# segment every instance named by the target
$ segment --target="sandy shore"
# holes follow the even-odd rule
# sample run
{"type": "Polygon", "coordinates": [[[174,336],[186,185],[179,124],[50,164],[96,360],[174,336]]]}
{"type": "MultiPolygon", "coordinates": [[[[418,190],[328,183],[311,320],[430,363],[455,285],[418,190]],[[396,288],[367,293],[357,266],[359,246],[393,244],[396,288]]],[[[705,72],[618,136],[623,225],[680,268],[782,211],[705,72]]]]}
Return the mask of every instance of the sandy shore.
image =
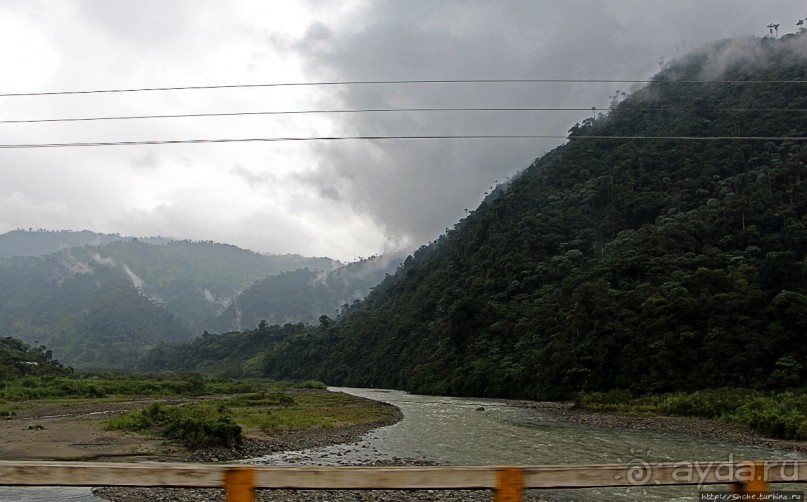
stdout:
{"type": "Polygon", "coordinates": [[[68,460],[91,461],[180,461],[188,454],[184,448],[166,441],[137,434],[105,431],[101,422],[112,414],[142,407],[151,402],[178,402],[174,400],[159,400],[151,399],[120,402],[91,401],[76,403],[37,403],[27,404],[8,419],[0,420],[0,460],[68,460]]]}
{"type": "Polygon", "coordinates": [[[190,451],[177,443],[140,434],[104,430],[103,421],[113,415],[133,409],[140,409],[154,402],[178,404],[192,399],[167,399],[145,399],[126,401],[92,401],[57,403],[28,403],[10,418],[0,420],[0,460],[54,460],[103,461],[224,462],[266,455],[277,452],[314,448],[335,444],[355,442],[371,430],[396,423],[402,418],[401,411],[390,405],[377,403],[392,409],[388,419],[327,429],[316,429],[268,434],[255,430],[245,430],[243,444],[236,448],[206,448],[190,451]]]}

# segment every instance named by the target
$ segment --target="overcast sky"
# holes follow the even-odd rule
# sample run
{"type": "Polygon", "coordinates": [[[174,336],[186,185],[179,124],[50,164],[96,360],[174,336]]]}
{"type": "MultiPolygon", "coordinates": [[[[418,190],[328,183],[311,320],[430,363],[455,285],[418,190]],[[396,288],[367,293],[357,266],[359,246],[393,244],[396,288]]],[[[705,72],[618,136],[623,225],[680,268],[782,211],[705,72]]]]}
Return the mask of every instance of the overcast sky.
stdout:
{"type": "MultiPolygon", "coordinates": [[[[796,20],[807,16],[804,0],[648,0],[402,1],[0,0],[0,93],[309,82],[458,79],[584,79],[643,80],[658,72],[660,59],[671,60],[710,41],[735,36],[767,36],[769,22],[780,23],[779,34],[795,31],[796,20]]],[[[19,228],[68,229],[225,242],[256,251],[324,256],[345,260],[426,244],[477,206],[495,180],[503,181],[563,140],[510,139],[418,140],[149,145],[0,150],[0,233],[19,228]]],[[[152,92],[0,97],[0,120],[243,112],[435,107],[538,107],[605,108],[615,90],[630,91],[630,84],[465,84],[298,86],[152,92]]],[[[373,135],[563,135],[590,112],[510,112],[309,113],[305,114],[13,124],[0,124],[0,144],[373,135]]]]}

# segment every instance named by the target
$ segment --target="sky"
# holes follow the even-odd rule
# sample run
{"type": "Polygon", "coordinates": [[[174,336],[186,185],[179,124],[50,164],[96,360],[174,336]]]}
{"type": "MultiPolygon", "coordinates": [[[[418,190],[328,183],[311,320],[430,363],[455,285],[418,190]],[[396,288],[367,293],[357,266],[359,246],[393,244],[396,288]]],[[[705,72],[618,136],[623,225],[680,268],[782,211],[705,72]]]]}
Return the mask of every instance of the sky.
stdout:
{"type": "MultiPolygon", "coordinates": [[[[664,64],[711,41],[740,36],[769,36],[769,23],[780,23],[779,35],[795,31],[797,20],[807,17],[804,0],[405,0],[340,1],[320,0],[0,0],[0,94],[259,84],[423,80],[544,79],[577,80],[646,80],[664,64]]],[[[377,140],[212,143],[46,148],[0,148],[0,233],[20,228],[65,229],[222,242],[259,252],[329,257],[346,261],[397,250],[410,251],[433,240],[476,207],[495,183],[504,182],[564,139],[401,139],[377,140]]],[[[0,97],[0,121],[188,114],[403,108],[606,108],[615,91],[631,92],[638,83],[448,83],[308,85],[0,97]]],[[[0,123],[0,145],[338,136],[563,135],[591,111],[413,111],[405,112],[308,113],[24,123],[0,123]]]]}

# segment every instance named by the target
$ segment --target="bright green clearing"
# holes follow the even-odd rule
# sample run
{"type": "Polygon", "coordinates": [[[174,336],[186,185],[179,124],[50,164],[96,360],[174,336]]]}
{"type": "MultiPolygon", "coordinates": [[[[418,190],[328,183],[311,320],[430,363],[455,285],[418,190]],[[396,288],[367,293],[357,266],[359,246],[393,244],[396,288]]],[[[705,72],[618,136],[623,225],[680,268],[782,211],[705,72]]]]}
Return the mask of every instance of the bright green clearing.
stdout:
{"type": "Polygon", "coordinates": [[[247,429],[256,429],[264,432],[289,431],[313,428],[329,428],[361,423],[371,423],[390,418],[395,412],[393,407],[348,394],[318,390],[295,390],[285,394],[279,399],[277,394],[267,394],[263,399],[256,399],[250,396],[237,396],[222,401],[230,410],[238,423],[247,429]]]}

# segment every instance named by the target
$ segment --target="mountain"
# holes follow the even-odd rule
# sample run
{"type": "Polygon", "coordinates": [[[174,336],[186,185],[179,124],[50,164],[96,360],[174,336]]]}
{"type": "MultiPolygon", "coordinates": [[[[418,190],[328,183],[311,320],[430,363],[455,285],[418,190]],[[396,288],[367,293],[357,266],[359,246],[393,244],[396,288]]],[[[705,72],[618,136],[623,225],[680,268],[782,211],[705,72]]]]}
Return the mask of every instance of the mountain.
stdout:
{"type": "Polygon", "coordinates": [[[162,244],[151,244],[137,239],[113,241],[105,245],[72,247],[44,256],[18,256],[0,259],[0,333],[37,344],[46,344],[64,363],[79,367],[131,367],[142,352],[162,342],[183,340],[199,333],[199,324],[223,311],[231,300],[256,280],[303,266],[331,270],[339,263],[326,258],[307,258],[295,255],[263,255],[226,245],[209,242],[171,241],[162,244]]]}
{"type": "Polygon", "coordinates": [[[221,335],[211,335],[206,330],[203,336],[179,343],[165,343],[148,352],[137,364],[137,369],[145,371],[169,370],[174,371],[203,371],[220,373],[233,377],[260,377],[264,369],[262,347],[267,343],[280,342],[294,335],[304,335],[309,330],[305,323],[332,324],[331,316],[336,317],[358,303],[380,282],[400,265],[400,257],[393,254],[365,259],[330,271],[314,271],[303,269],[286,272],[258,281],[240,295],[222,315],[209,323],[210,330],[227,331],[221,335]],[[258,327],[245,331],[236,331],[238,325],[258,327]]]}
{"type": "Polygon", "coordinates": [[[269,324],[304,323],[316,323],[320,316],[337,316],[340,310],[365,297],[387,275],[393,273],[401,258],[393,255],[369,258],[329,271],[302,269],[286,272],[257,281],[230,303],[229,307],[216,318],[204,324],[207,331],[220,333],[253,328],[263,321],[269,324]]]}
{"type": "Polygon", "coordinates": [[[242,292],[256,281],[288,271],[304,268],[320,271],[330,271],[342,264],[329,258],[314,258],[297,255],[267,255],[241,249],[235,246],[210,242],[172,241],[162,245],[151,245],[139,240],[127,242],[114,242],[100,249],[90,249],[84,260],[95,259],[95,253],[103,260],[119,265],[146,297],[175,314],[188,325],[191,333],[197,334],[203,331],[205,322],[221,313],[242,292]]]}
{"type": "Polygon", "coordinates": [[[97,233],[86,230],[80,231],[68,231],[28,230],[19,229],[0,235],[0,258],[6,258],[14,256],[40,256],[50,254],[67,248],[92,245],[98,246],[126,238],[118,235],[97,233]]]}
{"type": "Polygon", "coordinates": [[[68,251],[43,257],[24,257],[0,260],[0,332],[31,343],[48,345],[66,364],[88,367],[125,366],[133,361],[138,352],[164,340],[180,340],[189,336],[188,327],[168,311],[145,298],[132,284],[121,269],[101,262],[87,263],[72,259],[68,251]]]}
{"type": "Polygon", "coordinates": [[[614,104],[608,114],[593,117],[571,128],[568,143],[543,156],[428,247],[421,247],[362,301],[347,308],[337,322],[325,322],[313,329],[261,337],[259,330],[200,340],[193,350],[206,352],[206,359],[223,361],[234,339],[266,376],[277,378],[314,378],[336,385],[389,387],[425,393],[532,398],[566,398],[580,391],[624,389],[639,393],[741,386],[770,390],[807,383],[807,184],[803,180],[807,158],[807,31],[795,35],[722,41],[667,66],[644,87],[614,104]]]}

